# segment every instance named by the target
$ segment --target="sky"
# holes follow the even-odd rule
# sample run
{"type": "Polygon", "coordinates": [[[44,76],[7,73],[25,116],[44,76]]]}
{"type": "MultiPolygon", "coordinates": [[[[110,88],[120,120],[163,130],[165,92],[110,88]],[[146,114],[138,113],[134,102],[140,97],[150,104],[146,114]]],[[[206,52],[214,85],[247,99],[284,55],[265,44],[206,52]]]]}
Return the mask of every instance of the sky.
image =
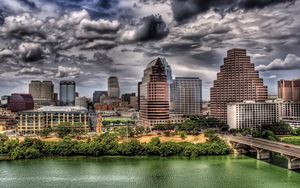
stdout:
{"type": "Polygon", "coordinates": [[[77,90],[81,96],[91,97],[94,90],[107,90],[107,78],[112,75],[118,77],[122,93],[137,91],[137,84],[143,75],[143,71],[150,61],[158,57],[165,57],[172,68],[173,76],[196,76],[202,79],[204,100],[209,100],[209,90],[226,55],[226,51],[232,48],[246,48],[248,53],[268,88],[270,95],[277,95],[277,80],[284,79],[296,79],[300,77],[300,0],[149,0],[0,0],[0,95],[15,93],[28,93],[28,85],[31,80],[52,80],[55,84],[55,89],[58,93],[58,83],[62,80],[76,80],[77,90]]]}

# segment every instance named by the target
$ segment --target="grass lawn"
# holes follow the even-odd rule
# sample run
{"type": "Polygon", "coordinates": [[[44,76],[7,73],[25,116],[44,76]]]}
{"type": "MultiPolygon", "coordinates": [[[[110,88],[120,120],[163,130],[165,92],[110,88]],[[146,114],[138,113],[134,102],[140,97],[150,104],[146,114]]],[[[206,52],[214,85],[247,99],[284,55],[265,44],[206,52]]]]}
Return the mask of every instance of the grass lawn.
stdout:
{"type": "Polygon", "coordinates": [[[300,145],[300,136],[287,136],[285,137],[280,137],[280,139],[281,141],[289,144],[300,145]]]}

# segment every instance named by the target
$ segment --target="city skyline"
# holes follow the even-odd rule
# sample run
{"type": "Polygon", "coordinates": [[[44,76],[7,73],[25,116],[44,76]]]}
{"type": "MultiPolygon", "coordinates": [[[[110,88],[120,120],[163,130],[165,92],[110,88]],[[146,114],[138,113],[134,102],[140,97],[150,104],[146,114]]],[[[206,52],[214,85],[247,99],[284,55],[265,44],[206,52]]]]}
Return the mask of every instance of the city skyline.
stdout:
{"type": "Polygon", "coordinates": [[[300,2],[296,0],[278,0],[266,1],[256,0],[230,1],[222,2],[215,0],[208,2],[188,0],[184,1],[174,0],[137,0],[123,1],[119,0],[109,1],[102,0],[92,1],[81,0],[77,1],[42,0],[24,1],[19,0],[13,1],[0,0],[0,60],[2,67],[0,74],[0,85],[1,95],[13,93],[28,93],[27,84],[32,80],[52,80],[55,86],[54,90],[58,92],[58,83],[62,80],[75,80],[80,96],[86,96],[91,97],[93,92],[97,90],[101,91],[107,89],[106,80],[110,75],[119,77],[121,93],[137,92],[137,82],[142,76],[144,67],[152,60],[158,57],[165,57],[172,69],[173,77],[195,76],[203,80],[203,100],[209,100],[209,91],[222,63],[228,49],[235,48],[246,48],[269,91],[270,96],[277,94],[277,81],[281,79],[297,79],[300,71],[299,34],[300,23],[297,19],[300,13],[300,2]]]}

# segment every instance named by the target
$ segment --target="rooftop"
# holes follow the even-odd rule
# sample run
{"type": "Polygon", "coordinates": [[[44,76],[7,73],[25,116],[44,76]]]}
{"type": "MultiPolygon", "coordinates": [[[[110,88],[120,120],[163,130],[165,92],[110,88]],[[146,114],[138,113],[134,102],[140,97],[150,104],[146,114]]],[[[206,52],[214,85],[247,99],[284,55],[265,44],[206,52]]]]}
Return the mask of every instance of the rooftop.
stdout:
{"type": "Polygon", "coordinates": [[[38,109],[25,111],[22,112],[77,112],[88,111],[87,108],[80,106],[44,106],[38,109]]]}

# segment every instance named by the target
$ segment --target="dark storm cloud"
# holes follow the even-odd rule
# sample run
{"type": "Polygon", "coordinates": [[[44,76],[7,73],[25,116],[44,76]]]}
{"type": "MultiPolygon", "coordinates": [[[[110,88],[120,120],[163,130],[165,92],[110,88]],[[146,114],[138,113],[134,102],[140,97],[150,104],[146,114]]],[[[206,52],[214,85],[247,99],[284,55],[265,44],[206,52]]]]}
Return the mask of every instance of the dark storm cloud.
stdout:
{"type": "Polygon", "coordinates": [[[22,43],[19,47],[19,52],[21,56],[24,61],[36,61],[41,59],[44,58],[44,52],[41,45],[37,43],[22,43]]]}
{"type": "Polygon", "coordinates": [[[163,38],[168,35],[169,31],[169,30],[167,27],[166,23],[165,23],[160,15],[150,15],[152,16],[145,17],[141,19],[142,24],[143,23],[141,28],[138,29],[137,34],[137,39],[141,41],[143,41],[159,39],[163,38]]]}
{"type": "Polygon", "coordinates": [[[212,8],[221,13],[223,13],[233,11],[240,9],[248,10],[250,9],[259,8],[263,8],[267,6],[273,5],[281,3],[291,3],[297,1],[295,0],[238,0],[240,1],[234,0],[208,0],[210,1],[204,0],[171,0],[171,4],[174,18],[177,21],[181,21],[187,19],[200,13],[206,12],[207,11],[212,8]]]}
{"type": "Polygon", "coordinates": [[[163,38],[167,36],[169,32],[169,30],[166,24],[160,15],[151,15],[140,19],[139,23],[134,30],[130,30],[123,33],[121,37],[121,41],[124,42],[144,41],[154,40],[158,40],[163,38]]]}

